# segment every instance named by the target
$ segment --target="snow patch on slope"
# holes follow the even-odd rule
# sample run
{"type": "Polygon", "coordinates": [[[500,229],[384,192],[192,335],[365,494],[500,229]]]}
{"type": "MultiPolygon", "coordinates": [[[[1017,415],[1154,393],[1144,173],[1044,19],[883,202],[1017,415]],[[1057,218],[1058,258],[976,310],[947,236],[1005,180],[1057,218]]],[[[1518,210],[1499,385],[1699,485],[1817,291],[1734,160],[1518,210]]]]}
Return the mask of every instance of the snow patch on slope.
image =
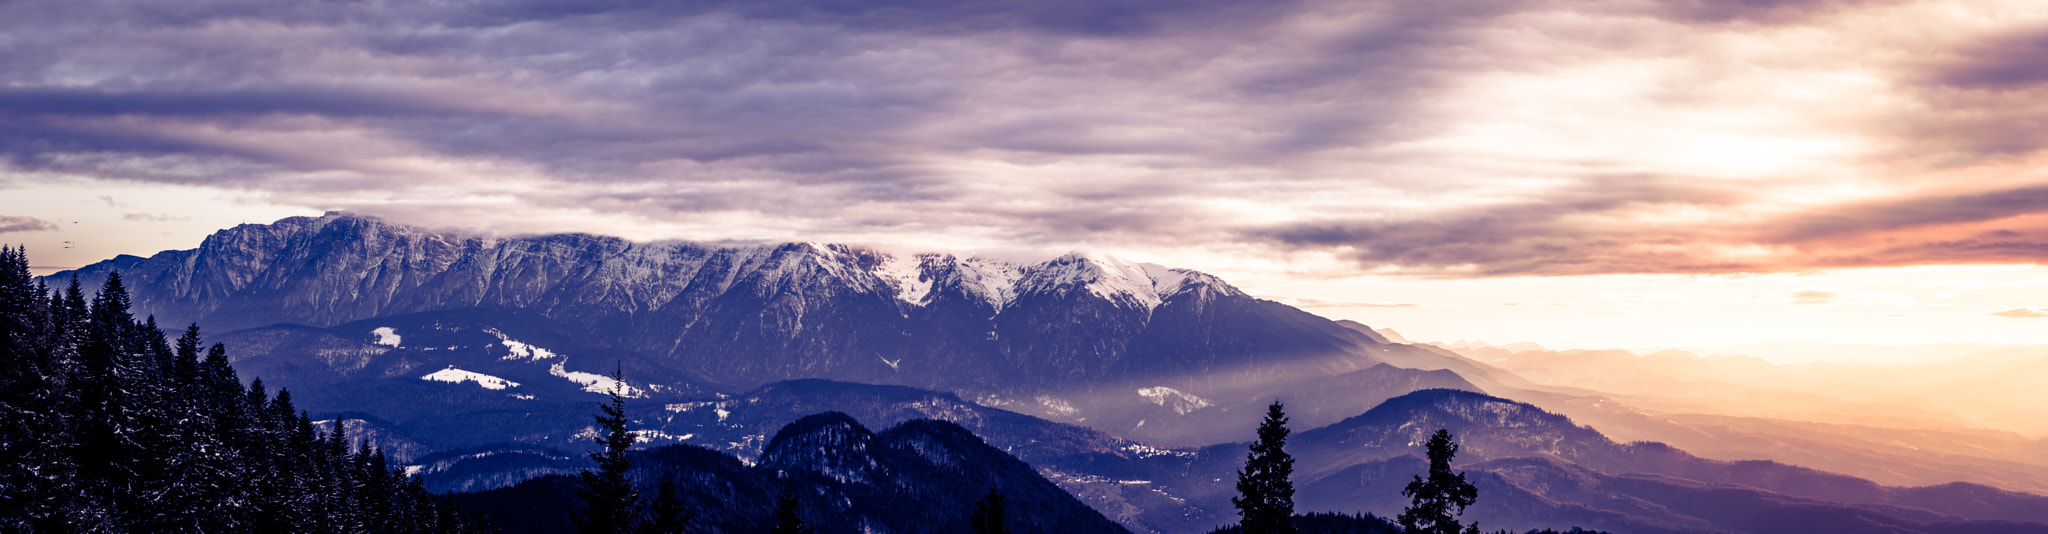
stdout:
{"type": "Polygon", "coordinates": [[[1146,310],[1154,310],[1168,298],[1185,291],[1216,282],[1212,277],[1190,270],[1170,268],[1154,264],[1138,263],[1104,255],[1073,252],[1023,269],[1024,277],[1018,283],[1017,293],[1043,293],[1064,291],[1070,288],[1080,288],[1099,298],[1146,310]]]}
{"type": "Polygon", "coordinates": [[[396,333],[394,327],[380,327],[375,329],[371,332],[377,339],[373,343],[377,345],[388,346],[394,348],[400,348],[402,339],[401,336],[396,333]]]}
{"type": "Polygon", "coordinates": [[[1071,416],[1079,412],[1066,400],[1046,395],[1038,395],[1035,399],[1041,406],[1054,413],[1064,416],[1071,416]]]}
{"type": "Polygon", "coordinates": [[[1095,296],[1110,300],[1129,300],[1149,310],[1157,308],[1163,300],[1154,289],[1153,281],[1141,265],[1116,258],[1097,255],[1085,255],[1078,258],[1093,268],[1076,269],[1072,272],[1092,274],[1093,278],[1085,287],[1095,296]]]}
{"type": "Polygon", "coordinates": [[[450,366],[451,367],[420,377],[424,380],[454,383],[473,382],[486,389],[495,390],[501,390],[511,387],[518,387],[520,383],[514,382],[490,375],[463,370],[450,366]]]}
{"type": "Polygon", "coordinates": [[[960,275],[961,289],[969,295],[973,296],[986,303],[994,310],[1000,311],[1014,301],[1018,293],[1018,283],[1024,273],[1020,267],[1001,261],[977,258],[955,261],[956,272],[960,275]]]}
{"type": "Polygon", "coordinates": [[[1181,415],[1207,407],[1211,405],[1208,401],[1193,395],[1181,392],[1165,386],[1137,389],[1138,394],[1156,405],[1169,407],[1181,415]]]}
{"type": "Polygon", "coordinates": [[[621,396],[627,398],[637,398],[644,397],[646,393],[642,390],[605,376],[593,373],[571,371],[567,370],[563,362],[558,362],[552,365],[549,372],[554,376],[565,378],[574,383],[581,385],[584,391],[605,394],[619,391],[621,396]]]}
{"type": "Polygon", "coordinates": [[[1194,452],[1164,449],[1158,448],[1136,443],[1131,443],[1120,449],[1124,451],[1132,454],[1139,458],[1148,458],[1158,456],[1169,455],[1184,458],[1191,458],[1198,455],[1194,452]]]}
{"type": "Polygon", "coordinates": [[[917,256],[904,256],[890,255],[887,260],[876,267],[875,275],[895,288],[897,300],[916,306],[926,305],[933,285],[931,277],[925,274],[921,268],[921,258],[917,256]]]}
{"type": "Polygon", "coordinates": [[[500,359],[509,360],[530,360],[537,361],[556,357],[558,354],[543,348],[531,345],[515,340],[493,328],[486,328],[485,331],[499,338],[502,345],[508,348],[510,354],[500,359]]]}
{"type": "Polygon", "coordinates": [[[692,439],[695,434],[686,434],[679,436],[668,434],[656,429],[645,429],[632,431],[636,443],[648,443],[656,440],[673,441],[682,441],[692,439]]]}
{"type": "Polygon", "coordinates": [[[1190,280],[1192,271],[1170,268],[1156,264],[1140,263],[1138,266],[1151,283],[1153,293],[1161,300],[1171,297],[1181,292],[1183,288],[1190,280]]]}

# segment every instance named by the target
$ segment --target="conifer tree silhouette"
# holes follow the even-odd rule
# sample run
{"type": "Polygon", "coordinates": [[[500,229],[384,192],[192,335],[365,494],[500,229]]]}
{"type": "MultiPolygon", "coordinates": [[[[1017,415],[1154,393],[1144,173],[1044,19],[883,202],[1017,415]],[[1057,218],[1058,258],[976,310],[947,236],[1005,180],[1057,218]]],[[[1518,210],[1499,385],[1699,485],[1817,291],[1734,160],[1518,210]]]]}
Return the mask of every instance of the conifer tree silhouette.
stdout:
{"type": "Polygon", "coordinates": [[[609,394],[609,402],[600,406],[601,413],[594,418],[600,428],[596,441],[605,448],[590,455],[600,468],[596,471],[584,470],[581,475],[582,487],[578,490],[586,505],[585,513],[578,523],[579,532],[586,534],[632,534],[640,516],[638,496],[627,475],[630,465],[627,452],[636,439],[628,427],[624,406],[624,382],[620,371],[616,370],[613,376],[614,386],[609,394]]]}
{"type": "Polygon", "coordinates": [[[992,488],[989,493],[977,503],[976,509],[970,517],[970,524],[972,531],[976,534],[1010,534],[1005,525],[1005,507],[1001,493],[992,488]]]}
{"type": "Polygon", "coordinates": [[[1430,465],[1427,479],[1417,475],[1403,490],[1401,494],[1412,498],[1412,504],[1400,514],[1398,520],[1409,534],[1478,534],[1477,524],[1461,525],[1457,517],[1476,500],[1477,488],[1467,481],[1464,473],[1452,473],[1450,463],[1459,448],[1452,435],[1445,429],[1439,429],[1425,445],[1430,465]]]}
{"type": "Polygon", "coordinates": [[[1258,440],[1251,445],[1246,465],[1238,474],[1237,488],[1240,495],[1232,499],[1242,518],[1240,523],[1246,534],[1294,534],[1292,497],[1294,492],[1290,479],[1294,459],[1283,449],[1289,432],[1282,404],[1277,401],[1270,405],[1267,415],[1258,429],[1258,440]]]}
{"type": "Polygon", "coordinates": [[[771,531],[772,534],[812,534],[815,530],[809,526],[797,514],[798,500],[793,481],[785,481],[780,495],[777,500],[776,522],[771,531]]]}

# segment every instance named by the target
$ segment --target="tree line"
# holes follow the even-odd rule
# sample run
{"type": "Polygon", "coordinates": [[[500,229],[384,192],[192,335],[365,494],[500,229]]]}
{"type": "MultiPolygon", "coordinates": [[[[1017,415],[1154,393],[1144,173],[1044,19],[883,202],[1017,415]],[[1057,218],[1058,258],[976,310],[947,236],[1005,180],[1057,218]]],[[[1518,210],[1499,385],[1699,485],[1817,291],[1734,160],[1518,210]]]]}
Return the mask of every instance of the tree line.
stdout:
{"type": "Polygon", "coordinates": [[[484,530],[435,498],[366,440],[354,447],[341,420],[323,433],[284,389],[271,396],[259,379],[244,388],[221,344],[204,345],[196,324],[172,341],[151,317],[136,321],[120,276],[113,273],[89,300],[76,279],[60,290],[32,277],[24,249],[0,246],[0,459],[0,531],[32,533],[212,533],[235,532],[356,533],[470,533],[484,530]]]}

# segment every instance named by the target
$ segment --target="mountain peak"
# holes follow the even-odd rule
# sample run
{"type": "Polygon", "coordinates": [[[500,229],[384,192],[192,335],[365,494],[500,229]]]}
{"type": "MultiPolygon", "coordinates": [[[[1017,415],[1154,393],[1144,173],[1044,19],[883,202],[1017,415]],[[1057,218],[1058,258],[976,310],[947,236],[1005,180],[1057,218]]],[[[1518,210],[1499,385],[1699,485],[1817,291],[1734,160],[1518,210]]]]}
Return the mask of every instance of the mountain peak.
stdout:
{"type": "Polygon", "coordinates": [[[1472,426],[1521,427],[1543,424],[1560,424],[1572,426],[1568,418],[1525,403],[1475,392],[1455,389],[1424,389],[1389,399],[1368,412],[1336,424],[1332,427],[1388,420],[1412,420],[1422,416],[1472,426]]]}
{"type": "Polygon", "coordinates": [[[760,466],[785,470],[812,470],[844,483],[879,480],[881,468],[871,451],[876,436],[848,414],[834,411],[806,416],[784,427],[770,440],[761,457],[760,466]]]}
{"type": "Polygon", "coordinates": [[[1417,450],[1438,429],[1450,430],[1466,450],[1479,459],[1515,456],[1561,456],[1580,461],[1595,457],[1612,457],[1624,448],[1591,428],[1576,425],[1568,418],[1525,403],[1474,392],[1451,389],[1426,389],[1392,398],[1365,413],[1322,428],[1302,432],[1302,440],[1353,448],[1364,447],[1388,450],[1417,450]]]}
{"type": "Polygon", "coordinates": [[[1047,294],[1062,295],[1068,292],[1084,290],[1095,296],[1129,307],[1150,310],[1157,308],[1166,300],[1188,290],[1214,290],[1229,294],[1242,294],[1233,287],[1210,275],[1191,270],[1171,268],[1155,264],[1133,262],[1112,256],[1075,251],[1024,268],[1025,276],[1019,283],[1018,294],[1047,294]]]}

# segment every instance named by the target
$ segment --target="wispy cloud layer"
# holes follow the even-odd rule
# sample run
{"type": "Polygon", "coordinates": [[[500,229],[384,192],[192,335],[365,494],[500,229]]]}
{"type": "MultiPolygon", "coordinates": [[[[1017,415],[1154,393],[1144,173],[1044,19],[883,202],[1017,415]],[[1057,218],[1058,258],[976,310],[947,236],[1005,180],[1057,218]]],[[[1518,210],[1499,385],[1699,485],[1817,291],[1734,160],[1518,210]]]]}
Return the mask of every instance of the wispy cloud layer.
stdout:
{"type": "Polygon", "coordinates": [[[13,181],[60,174],[254,191],[282,204],[355,210],[433,226],[482,225],[517,232],[628,226],[681,238],[935,242],[971,247],[1146,247],[1340,258],[1351,269],[1436,276],[1755,271],[1958,262],[2035,263],[2048,259],[2048,74],[2048,11],[2029,1],[1290,1],[716,2],[287,2],[207,0],[159,3],[84,0],[0,4],[0,157],[13,181]]]}
{"type": "Polygon", "coordinates": [[[8,216],[0,215],[0,233],[43,231],[56,229],[58,227],[53,223],[26,216],[8,216]]]}

